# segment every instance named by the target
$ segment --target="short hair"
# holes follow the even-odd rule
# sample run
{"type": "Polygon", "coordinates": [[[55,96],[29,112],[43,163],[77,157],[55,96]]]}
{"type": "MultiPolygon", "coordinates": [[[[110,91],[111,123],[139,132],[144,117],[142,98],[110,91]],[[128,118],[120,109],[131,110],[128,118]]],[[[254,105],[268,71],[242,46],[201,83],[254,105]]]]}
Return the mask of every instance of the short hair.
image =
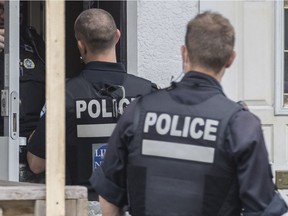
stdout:
{"type": "Polygon", "coordinates": [[[185,44],[187,48],[188,56],[189,60],[192,65],[203,67],[212,70],[217,73],[220,72],[221,68],[225,65],[231,56],[233,52],[235,41],[235,34],[233,26],[230,24],[229,20],[218,13],[207,11],[198,15],[188,23],[187,28],[185,39],[185,44]]]}
{"type": "Polygon", "coordinates": [[[89,9],[82,12],[77,18],[74,25],[75,35],[76,39],[83,39],[86,43],[89,49],[93,54],[100,51],[104,51],[110,48],[115,45],[116,41],[116,36],[117,28],[114,19],[111,14],[104,10],[100,9],[89,9]]]}

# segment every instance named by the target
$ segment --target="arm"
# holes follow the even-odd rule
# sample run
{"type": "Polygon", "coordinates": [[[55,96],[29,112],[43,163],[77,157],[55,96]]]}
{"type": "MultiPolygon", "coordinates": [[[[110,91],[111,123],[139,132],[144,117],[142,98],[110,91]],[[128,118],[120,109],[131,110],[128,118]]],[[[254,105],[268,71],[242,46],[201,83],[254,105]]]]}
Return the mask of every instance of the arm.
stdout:
{"type": "Polygon", "coordinates": [[[234,116],[230,124],[230,134],[228,135],[229,149],[237,167],[237,175],[239,186],[239,194],[244,210],[243,215],[247,216],[262,212],[263,215],[274,215],[271,211],[271,205],[275,215],[282,215],[287,209],[286,204],[280,199],[275,191],[275,188],[272,179],[273,178],[268,158],[268,155],[264,139],[260,121],[248,111],[241,111],[234,116]]]}
{"type": "Polygon", "coordinates": [[[37,129],[33,132],[29,138],[27,146],[27,158],[28,164],[30,168],[33,173],[38,174],[44,171],[45,171],[45,121],[45,116],[46,115],[42,116],[37,125],[37,129]]]}
{"type": "Polygon", "coordinates": [[[135,101],[126,108],[124,113],[122,117],[120,118],[114,131],[108,142],[108,147],[104,159],[104,163],[98,168],[94,171],[90,179],[91,185],[99,195],[110,203],[120,208],[121,208],[128,204],[127,192],[126,183],[127,182],[126,175],[126,167],[128,158],[128,152],[127,145],[129,145],[129,140],[131,140],[133,135],[133,125],[135,101]]]}
{"type": "Polygon", "coordinates": [[[45,162],[46,160],[39,157],[35,155],[28,151],[27,154],[27,158],[28,164],[30,168],[33,173],[38,174],[43,173],[41,172],[45,171],[45,162]]]}
{"type": "Polygon", "coordinates": [[[108,202],[108,201],[103,198],[104,197],[99,196],[99,199],[102,212],[102,216],[120,216],[121,214],[121,209],[113,204],[108,202]]]}

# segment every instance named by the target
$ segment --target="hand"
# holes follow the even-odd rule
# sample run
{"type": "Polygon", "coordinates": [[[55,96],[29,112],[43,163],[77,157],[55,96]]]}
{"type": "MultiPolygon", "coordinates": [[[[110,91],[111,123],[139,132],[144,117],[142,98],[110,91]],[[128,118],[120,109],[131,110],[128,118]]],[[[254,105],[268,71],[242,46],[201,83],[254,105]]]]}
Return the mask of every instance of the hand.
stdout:
{"type": "Polygon", "coordinates": [[[5,30],[4,29],[0,29],[0,52],[2,52],[5,46],[4,42],[5,40],[4,33],[5,35],[5,30]]]}

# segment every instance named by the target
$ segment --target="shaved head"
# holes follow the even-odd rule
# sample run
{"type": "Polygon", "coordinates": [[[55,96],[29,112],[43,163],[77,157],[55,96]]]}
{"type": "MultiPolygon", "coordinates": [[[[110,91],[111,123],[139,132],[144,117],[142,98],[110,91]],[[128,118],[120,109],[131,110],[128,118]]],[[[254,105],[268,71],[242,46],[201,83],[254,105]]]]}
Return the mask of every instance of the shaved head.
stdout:
{"type": "Polygon", "coordinates": [[[101,9],[89,9],[82,12],[78,17],[75,22],[74,27],[76,39],[85,41],[87,45],[90,52],[94,53],[104,51],[116,45],[117,40],[116,37],[117,28],[114,20],[112,16],[107,12],[101,9]]]}

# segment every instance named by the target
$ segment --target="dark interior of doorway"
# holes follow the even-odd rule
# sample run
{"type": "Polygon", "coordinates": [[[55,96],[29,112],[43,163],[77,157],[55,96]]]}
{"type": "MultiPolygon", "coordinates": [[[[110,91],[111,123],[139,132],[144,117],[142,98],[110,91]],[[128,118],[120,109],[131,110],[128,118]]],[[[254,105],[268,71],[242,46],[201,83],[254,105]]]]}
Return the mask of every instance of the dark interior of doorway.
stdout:
{"type": "Polygon", "coordinates": [[[116,22],[117,27],[121,30],[121,38],[118,44],[116,49],[117,57],[118,62],[122,62],[126,67],[127,63],[127,51],[126,20],[126,1],[88,1],[90,2],[84,1],[66,1],[66,62],[66,77],[72,77],[78,74],[84,66],[79,59],[80,55],[77,46],[75,42],[73,25],[74,27],[74,22],[77,17],[84,9],[91,8],[100,8],[105,10],[111,13],[114,18],[116,22]]]}
{"type": "MultiPolygon", "coordinates": [[[[66,43],[65,47],[66,51],[66,77],[69,78],[73,77],[79,74],[84,65],[80,60],[80,55],[77,47],[76,42],[74,35],[74,22],[78,15],[84,10],[90,8],[100,8],[105,10],[112,14],[116,22],[117,27],[121,32],[121,38],[118,44],[116,49],[117,57],[118,62],[122,62],[127,67],[127,48],[126,19],[126,0],[121,1],[65,1],[66,27],[65,26],[66,34],[66,43]]],[[[41,8],[42,12],[41,11],[42,17],[35,17],[31,16],[31,11],[29,11],[29,4],[35,4],[37,1],[23,1],[25,2],[22,6],[23,17],[23,21],[29,25],[29,18],[33,17],[33,18],[40,20],[45,20],[45,1],[38,1],[42,4],[41,8]]],[[[39,33],[45,34],[45,25],[42,21],[40,29],[37,29],[39,33]]],[[[44,34],[42,38],[45,38],[44,34]]]]}

